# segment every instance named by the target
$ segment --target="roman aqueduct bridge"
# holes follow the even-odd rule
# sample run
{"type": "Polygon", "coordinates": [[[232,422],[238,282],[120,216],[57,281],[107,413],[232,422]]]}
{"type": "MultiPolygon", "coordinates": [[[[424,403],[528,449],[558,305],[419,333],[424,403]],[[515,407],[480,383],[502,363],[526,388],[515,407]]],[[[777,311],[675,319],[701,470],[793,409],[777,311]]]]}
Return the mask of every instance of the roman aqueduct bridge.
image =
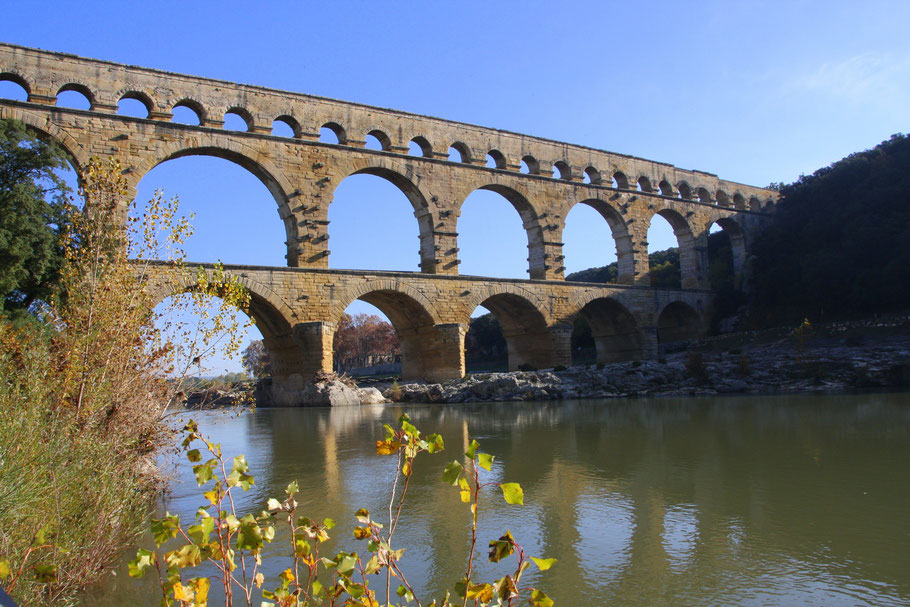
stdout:
{"type": "MultiPolygon", "coordinates": [[[[286,231],[287,267],[228,266],[253,292],[253,315],[274,358],[274,382],[289,403],[300,383],[318,369],[331,370],[332,339],[338,319],[352,300],[363,299],[384,311],[400,335],[404,376],[439,380],[464,375],[464,338],[471,314],[478,304],[490,309],[502,324],[508,345],[510,368],[526,363],[540,368],[569,363],[572,322],[580,314],[592,325],[599,361],[655,357],[660,343],[700,334],[712,302],[708,276],[707,231],[716,223],[731,237],[735,273],[742,277],[751,239],[773,208],[778,193],[720,179],[715,175],[606,151],[425,116],[313,96],[172,73],[0,43],[0,80],[16,82],[25,92],[26,101],[0,99],[0,117],[17,119],[66,148],[77,171],[92,157],[117,157],[133,187],[157,164],[179,157],[202,154],[227,159],[251,171],[272,193],[286,231]],[[412,205],[419,232],[421,272],[329,270],[328,212],[336,186],[353,174],[371,174],[388,180],[403,192],[412,205]],[[459,277],[457,224],[462,202],[478,188],[497,192],[509,201],[521,217],[527,235],[529,280],[459,277]],[[617,284],[565,283],[562,236],[565,217],[576,203],[593,207],[610,227],[616,246],[619,274],[617,284]],[[682,289],[651,289],[646,234],[655,213],[669,220],[679,243],[682,289]],[[90,106],[85,110],[56,106],[59,93],[74,90],[85,96],[90,106]],[[122,99],[140,100],[148,112],[144,119],[116,114],[122,99]],[[188,107],[198,116],[198,126],[171,122],[176,107],[188,107]],[[224,117],[235,113],[246,123],[247,131],[225,130],[224,117]],[[294,136],[273,135],[274,122],[283,122],[294,136]],[[322,128],[333,131],[336,143],[319,141],[322,128]],[[381,150],[364,147],[368,136],[379,142],[381,150]],[[450,147],[461,159],[450,161],[450,147]]],[[[155,285],[161,297],[193,285],[155,285]]]]}

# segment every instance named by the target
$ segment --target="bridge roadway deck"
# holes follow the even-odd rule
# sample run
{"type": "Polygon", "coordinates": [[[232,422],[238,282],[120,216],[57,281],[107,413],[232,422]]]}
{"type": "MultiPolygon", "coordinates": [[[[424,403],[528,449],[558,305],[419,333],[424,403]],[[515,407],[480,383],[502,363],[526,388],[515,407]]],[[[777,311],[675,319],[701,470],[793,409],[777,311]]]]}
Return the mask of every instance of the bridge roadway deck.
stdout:
{"type": "MultiPolygon", "coordinates": [[[[437,381],[465,375],[465,339],[471,315],[479,305],[486,307],[500,321],[508,347],[509,367],[514,370],[523,364],[542,369],[571,362],[571,336],[574,320],[582,315],[592,327],[599,362],[657,357],[659,343],[699,335],[703,330],[713,297],[710,291],[686,289],[655,289],[632,285],[582,283],[427,274],[423,273],[230,265],[224,267],[226,275],[235,276],[251,293],[250,315],[254,318],[273,360],[273,377],[279,401],[293,402],[295,393],[317,370],[331,371],[333,334],[348,305],[359,299],[375,305],[389,318],[399,336],[404,377],[437,381]]],[[[210,272],[213,264],[190,263],[186,271],[176,275],[164,264],[153,264],[149,276],[149,287],[157,300],[195,288],[197,267],[210,272]]]]}

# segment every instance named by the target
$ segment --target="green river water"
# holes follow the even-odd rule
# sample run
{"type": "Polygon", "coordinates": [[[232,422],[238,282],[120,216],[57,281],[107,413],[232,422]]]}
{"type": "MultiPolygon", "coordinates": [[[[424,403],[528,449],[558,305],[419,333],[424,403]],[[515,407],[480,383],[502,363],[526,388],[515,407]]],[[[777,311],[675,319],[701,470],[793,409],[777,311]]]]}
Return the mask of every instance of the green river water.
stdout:
{"type": "MultiPolygon", "coordinates": [[[[486,563],[486,544],[508,529],[531,555],[558,558],[558,563],[548,572],[529,571],[525,581],[543,589],[561,606],[652,605],[876,605],[910,605],[910,394],[861,394],[669,399],[606,400],[442,405],[395,405],[326,409],[259,409],[252,413],[197,412],[190,415],[210,437],[221,443],[226,455],[245,454],[256,480],[253,490],[239,496],[238,509],[258,513],[270,496],[282,497],[288,482],[298,480],[303,493],[300,512],[316,519],[337,519],[332,548],[365,549],[351,538],[355,510],[364,506],[377,515],[387,508],[395,459],[375,455],[375,441],[383,436],[382,426],[406,411],[420,430],[444,435],[447,451],[424,458],[415,471],[396,544],[406,549],[403,567],[424,602],[440,597],[462,576],[469,544],[469,511],[454,488],[439,481],[443,465],[460,455],[470,436],[496,457],[489,480],[520,482],[525,492],[525,506],[508,506],[490,489],[481,502],[479,577],[491,582],[506,570],[486,563]]],[[[86,606],[159,605],[153,580],[132,581],[123,567],[117,577],[85,599],[86,606]]],[[[189,521],[204,501],[185,460],[176,467],[171,492],[161,506],[189,521]]],[[[277,574],[289,566],[287,545],[277,542],[267,549],[264,564],[268,588],[277,585],[277,574]]]]}

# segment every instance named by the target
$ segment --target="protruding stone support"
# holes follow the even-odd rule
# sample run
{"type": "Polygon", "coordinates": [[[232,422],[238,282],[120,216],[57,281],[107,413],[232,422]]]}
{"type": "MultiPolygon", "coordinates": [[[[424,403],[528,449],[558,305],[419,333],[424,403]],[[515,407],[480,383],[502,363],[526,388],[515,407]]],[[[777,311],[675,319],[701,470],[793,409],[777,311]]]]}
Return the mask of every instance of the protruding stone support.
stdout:
{"type": "Polygon", "coordinates": [[[641,222],[636,221],[628,226],[630,242],[629,255],[632,261],[633,268],[633,279],[632,284],[649,287],[651,286],[650,265],[647,236],[648,226],[641,222]]]}
{"type": "Polygon", "coordinates": [[[311,322],[299,323],[293,326],[293,332],[292,337],[300,352],[299,357],[299,365],[296,371],[308,379],[312,378],[318,371],[331,372],[333,367],[333,341],[337,323],[331,322],[317,321],[311,322]]]}
{"type": "Polygon", "coordinates": [[[436,354],[433,358],[432,368],[427,369],[428,379],[435,381],[462,378],[465,374],[464,342],[468,327],[460,323],[448,323],[446,324],[438,324],[435,328],[438,336],[439,344],[436,354]]]}
{"type": "Polygon", "coordinates": [[[570,366],[572,362],[572,355],[571,338],[573,330],[573,325],[569,324],[557,324],[549,327],[549,330],[552,343],[552,354],[549,366],[555,367],[559,365],[570,366]]]}
{"type": "Polygon", "coordinates": [[[523,366],[529,366],[536,369],[552,367],[553,345],[550,332],[546,329],[538,330],[519,331],[503,333],[507,344],[509,371],[519,370],[523,366]]]}
{"type": "Polygon", "coordinates": [[[658,343],[657,327],[651,326],[639,326],[641,345],[641,358],[645,360],[653,360],[659,357],[658,349],[659,341],[658,343]]]}
{"type": "Polygon", "coordinates": [[[617,282],[621,284],[634,284],[636,276],[636,261],[633,252],[634,247],[632,237],[628,234],[615,238],[617,253],[617,263],[618,271],[617,282]]]}

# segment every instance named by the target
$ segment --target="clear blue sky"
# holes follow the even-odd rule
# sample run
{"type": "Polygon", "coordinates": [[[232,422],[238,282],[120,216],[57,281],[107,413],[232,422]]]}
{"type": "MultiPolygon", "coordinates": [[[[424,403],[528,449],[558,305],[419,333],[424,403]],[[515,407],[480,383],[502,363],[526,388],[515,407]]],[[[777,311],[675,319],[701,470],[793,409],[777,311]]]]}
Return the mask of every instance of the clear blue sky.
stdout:
{"type": "MultiPolygon", "coordinates": [[[[910,1],[672,2],[360,2],[340,0],[320,2],[35,2],[6,0],[0,25],[1,41],[126,63],[367,103],[577,143],[717,173],[722,178],[762,186],[774,181],[788,182],[907,129],[910,115],[910,1]]],[[[181,198],[186,208],[196,212],[197,242],[189,248],[190,259],[283,265],[284,233],[271,196],[256,179],[225,160],[186,157],[160,165],[142,181],[140,196],[145,197],[156,187],[181,198]]],[[[342,181],[330,212],[330,267],[417,270],[417,224],[403,195],[381,179],[362,176],[342,181]]],[[[466,203],[459,225],[462,273],[526,277],[526,241],[516,212],[496,195],[479,191],[466,203]]],[[[568,271],[603,265],[616,258],[608,228],[597,215],[581,207],[568,215],[565,236],[568,271]]],[[[655,251],[676,244],[667,227],[656,222],[649,239],[655,251]]]]}

